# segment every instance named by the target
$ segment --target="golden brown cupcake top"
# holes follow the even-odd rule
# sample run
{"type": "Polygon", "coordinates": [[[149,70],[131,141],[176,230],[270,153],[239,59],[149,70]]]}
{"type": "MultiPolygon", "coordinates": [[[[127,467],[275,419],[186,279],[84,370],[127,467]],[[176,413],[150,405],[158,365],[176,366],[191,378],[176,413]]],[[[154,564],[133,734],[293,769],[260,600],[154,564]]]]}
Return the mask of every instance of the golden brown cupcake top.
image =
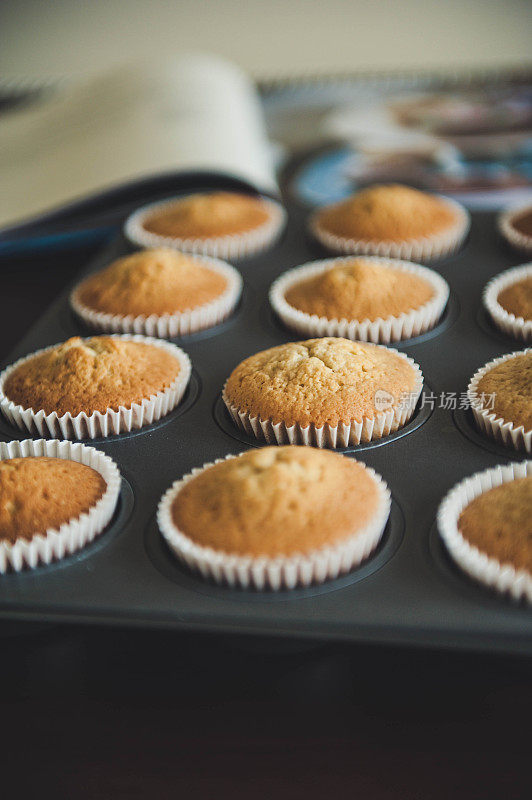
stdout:
{"type": "Polygon", "coordinates": [[[510,564],[517,569],[525,569],[532,573],[532,476],[502,484],[478,496],[462,511],[458,523],[458,528],[464,538],[479,550],[505,564],[510,564]]]}
{"type": "Polygon", "coordinates": [[[376,481],[362,464],[339,454],[312,448],[291,446],[256,449],[208,468],[187,482],[175,498],[171,510],[173,522],[179,530],[198,544],[229,553],[257,556],[289,556],[296,553],[305,553],[340,542],[354,535],[366,525],[377,510],[378,492],[376,481]]]}
{"type": "Polygon", "coordinates": [[[57,529],[64,523],[75,519],[95,505],[105,492],[106,484],[102,476],[94,469],[73,461],[49,457],[27,457],[0,460],[0,540],[5,539],[13,544],[18,538],[31,539],[34,534],[43,534],[49,529],[57,529]]]}
{"type": "Polygon", "coordinates": [[[262,199],[248,195],[228,192],[213,192],[192,195],[170,203],[148,215],[143,222],[144,229],[160,236],[180,238],[207,238],[247,233],[265,224],[270,218],[268,207],[262,199]]]}
{"type": "Polygon", "coordinates": [[[330,319],[367,320],[373,321],[379,318],[386,318],[399,315],[421,307],[434,297],[434,290],[428,282],[418,275],[361,258],[354,258],[292,285],[285,293],[285,299],[293,307],[308,314],[330,319]]]}
{"type": "Polygon", "coordinates": [[[532,238],[532,208],[529,208],[511,218],[511,225],[520,235],[532,238]]]}
{"type": "Polygon", "coordinates": [[[324,208],[317,213],[316,220],[320,227],[330,233],[343,238],[370,241],[399,241],[435,236],[452,228],[457,223],[457,217],[452,208],[438,197],[401,185],[379,185],[361,191],[341,202],[324,208]]]}
{"type": "Polygon", "coordinates": [[[532,352],[522,354],[504,361],[490,369],[478,382],[477,393],[479,397],[484,393],[485,399],[484,406],[489,404],[492,411],[507,422],[512,422],[515,427],[524,426],[525,431],[532,429],[532,352]],[[491,396],[495,397],[491,406],[491,396]]]}
{"type": "Polygon", "coordinates": [[[391,396],[390,405],[398,405],[404,401],[404,393],[413,392],[416,382],[416,372],[407,361],[392,350],[361,342],[329,337],[284,344],[258,353],[242,361],[231,374],[225,388],[226,396],[231,403],[251,415],[290,425],[296,423],[304,427],[313,424],[318,427],[327,424],[334,426],[341,422],[362,421],[363,417],[373,418],[379,409],[375,407],[375,392],[388,392],[391,396]]]}
{"type": "Polygon", "coordinates": [[[82,412],[89,415],[96,411],[105,412],[110,408],[117,411],[120,405],[128,408],[170,386],[180,372],[180,362],[167,351],[155,345],[104,336],[98,336],[85,339],[76,336],[45,352],[31,357],[13,370],[3,386],[6,397],[25,408],[31,408],[35,411],[43,409],[47,414],[55,411],[60,416],[68,412],[75,416],[82,412]]]}
{"type": "Polygon", "coordinates": [[[497,301],[507,312],[515,315],[515,317],[520,317],[526,320],[532,319],[532,274],[519,281],[506,287],[498,294],[497,301]]]}
{"type": "Polygon", "coordinates": [[[224,276],[189,256],[168,248],[141,251],[114,261],[106,268],[83,281],[77,291],[79,301],[90,308],[102,312],[123,315],[160,315],[186,311],[209,303],[222,295],[228,286],[224,276]]]}

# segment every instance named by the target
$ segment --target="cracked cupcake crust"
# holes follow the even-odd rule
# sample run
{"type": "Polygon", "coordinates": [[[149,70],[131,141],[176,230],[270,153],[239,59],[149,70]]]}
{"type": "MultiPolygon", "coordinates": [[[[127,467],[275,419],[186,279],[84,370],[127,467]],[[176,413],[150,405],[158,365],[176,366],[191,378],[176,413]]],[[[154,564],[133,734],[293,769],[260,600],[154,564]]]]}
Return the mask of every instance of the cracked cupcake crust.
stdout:
{"type": "Polygon", "coordinates": [[[361,421],[365,418],[373,419],[378,412],[375,406],[375,392],[389,393],[391,406],[400,405],[406,394],[412,392],[416,385],[416,371],[406,360],[392,350],[374,345],[331,337],[284,344],[258,353],[243,361],[231,374],[225,387],[225,396],[234,406],[252,416],[304,427],[312,424],[318,427],[325,425],[335,426],[342,422],[361,421]]]}
{"type": "Polygon", "coordinates": [[[127,408],[168,388],[177,377],[181,369],[179,360],[162,348],[146,343],[105,336],[86,338],[74,337],[59,345],[26,360],[13,370],[6,379],[3,390],[7,399],[25,408],[45,411],[46,415],[55,412],[59,415],[69,413],[73,416],[83,413],[90,415],[97,411],[105,413],[110,409],[117,411],[121,405],[127,408]]]}
{"type": "Polygon", "coordinates": [[[19,539],[31,540],[35,534],[43,534],[50,529],[57,529],[66,522],[76,519],[95,505],[103,495],[107,485],[101,474],[92,468],[74,461],[50,457],[20,457],[0,461],[0,539],[13,543],[19,539]]]}
{"type": "Polygon", "coordinates": [[[341,542],[365,527],[377,510],[378,494],[376,481],[363,464],[334,453],[303,447],[271,447],[247,452],[241,456],[218,463],[204,470],[185,484],[172,503],[171,514],[175,526],[197,544],[232,554],[275,557],[304,553],[341,542]]]}

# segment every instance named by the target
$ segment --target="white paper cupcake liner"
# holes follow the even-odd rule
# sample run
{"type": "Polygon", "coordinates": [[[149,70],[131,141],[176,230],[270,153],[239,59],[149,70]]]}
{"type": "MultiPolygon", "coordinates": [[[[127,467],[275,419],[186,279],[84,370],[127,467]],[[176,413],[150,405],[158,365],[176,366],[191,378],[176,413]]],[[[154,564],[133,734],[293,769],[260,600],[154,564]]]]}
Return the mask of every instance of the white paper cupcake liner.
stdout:
{"type": "Polygon", "coordinates": [[[186,353],[171,343],[145,336],[123,334],[112,337],[151,344],[164,349],[178,360],[180,367],[179,374],[169,387],[129,407],[120,406],[117,410],[109,409],[105,412],[94,411],[90,416],[83,412],[73,417],[69,411],[61,416],[54,412],[48,414],[43,410],[29,409],[15,403],[4,394],[4,387],[7,377],[21,364],[39,354],[52,349],[58,345],[42,349],[20,359],[0,373],[0,410],[9,423],[20,429],[46,436],[68,439],[93,439],[131,431],[152,423],[165,416],[177,406],[185,393],[191,374],[191,363],[186,353]]]}
{"type": "Polygon", "coordinates": [[[171,338],[190,334],[219,324],[229,317],[237,306],[242,290],[242,279],[239,272],[232,266],[222,261],[205,256],[197,259],[198,263],[223,276],[227,282],[227,287],[219,297],[203,305],[181,312],[147,315],[121,315],[97,311],[83,304],[78,296],[82,284],[76,287],[70,295],[70,303],[73,310],[89,327],[102,331],[113,332],[133,333],[162,338],[171,338]]]}
{"type": "Polygon", "coordinates": [[[154,212],[173,204],[180,197],[147,205],[134,212],[127,220],[124,229],[125,236],[131,243],[144,248],[171,247],[180,251],[226,259],[235,260],[248,257],[267,249],[276,241],[285,226],[286,214],[281,205],[269,199],[261,198],[269,213],[269,219],[258,227],[248,232],[218,237],[192,238],[167,237],[147,231],[143,226],[144,220],[154,212]]]}
{"type": "Polygon", "coordinates": [[[458,529],[458,520],[465,507],[481,494],[500,485],[532,474],[532,460],[518,463],[512,463],[507,466],[500,466],[477,473],[459,483],[449,492],[440,505],[437,518],[440,535],[450,556],[462,570],[476,580],[502,593],[511,595],[514,599],[532,602],[532,576],[528,571],[515,569],[511,564],[503,563],[481,551],[466,540],[458,529]]]}
{"type": "MultiPolygon", "coordinates": [[[[226,459],[219,459],[214,462],[205,464],[174,483],[163,496],[158,506],[157,519],[160,530],[169,547],[177,557],[191,569],[219,584],[227,584],[231,587],[252,588],[259,590],[278,590],[323,583],[351,570],[362,562],[374,551],[381,539],[389,516],[391,500],[389,489],[381,477],[372,468],[363,465],[375,480],[379,494],[377,510],[370,522],[351,537],[337,544],[306,553],[283,557],[258,557],[234,555],[197,544],[177,528],[172,520],[171,509],[174,499],[186,483],[203,471],[226,459]]],[[[225,458],[239,457],[242,453],[236,456],[230,455],[225,458]]]]}
{"type": "MultiPolygon", "coordinates": [[[[339,423],[335,426],[327,424],[317,427],[313,424],[304,427],[296,423],[289,425],[269,419],[264,420],[239,408],[227,397],[225,385],[222,394],[222,399],[237,428],[252,436],[271,444],[283,445],[287,444],[315,446],[321,448],[344,448],[379,439],[392,433],[405,425],[412,416],[423,387],[423,377],[420,367],[409,356],[394,350],[397,355],[407,361],[415,370],[415,380],[414,387],[399,404],[376,412],[373,418],[365,417],[359,422],[353,420],[339,423]]],[[[385,405],[387,394],[384,390],[382,399],[385,405]]]]}
{"type": "Polygon", "coordinates": [[[92,468],[101,474],[107,485],[103,495],[89,510],[78,517],[62,524],[58,529],[49,529],[33,536],[31,540],[20,539],[13,543],[0,539],[0,574],[4,574],[9,570],[18,572],[26,568],[32,568],[61,559],[83,548],[104,530],[109,523],[115,510],[120,490],[120,473],[114,461],[102,452],[92,447],[81,444],[55,440],[31,440],[0,442],[0,460],[22,457],[45,456],[74,461],[92,468]]]}
{"type": "Polygon", "coordinates": [[[272,284],[269,295],[270,302],[273,309],[285,325],[303,335],[314,337],[332,336],[375,343],[387,344],[417,336],[434,327],[442,315],[449,297],[449,286],[442,277],[430,269],[408,262],[378,257],[365,257],[369,261],[398,270],[416,275],[425,280],[432,287],[434,294],[432,299],[418,308],[398,315],[372,320],[352,320],[321,317],[306,313],[290,305],[286,299],[286,292],[293,286],[337,266],[341,266],[352,261],[352,257],[330,259],[312,262],[285,272],[272,284]]]}
{"type": "Polygon", "coordinates": [[[528,211],[532,211],[532,204],[528,203],[525,205],[505,210],[499,216],[497,222],[499,231],[502,236],[511,246],[520,251],[528,254],[532,253],[532,236],[528,236],[517,231],[513,226],[513,220],[528,211]]]}
{"type": "Polygon", "coordinates": [[[483,294],[483,305],[496,326],[508,335],[526,342],[532,341],[532,319],[526,320],[522,317],[517,317],[503,308],[498,301],[499,294],[508,287],[532,275],[532,262],[505,271],[494,278],[486,285],[483,294]]]}
{"type": "Polygon", "coordinates": [[[508,360],[527,353],[532,353],[532,349],[528,348],[522,351],[514,352],[495,359],[489,362],[474,374],[468,386],[467,395],[476,423],[482,433],[509,447],[519,450],[523,449],[530,453],[532,449],[532,430],[525,431],[524,426],[516,426],[510,421],[506,421],[484,405],[478,391],[478,384],[482,377],[494,367],[508,360]]]}
{"type": "Polygon", "coordinates": [[[461,247],[468,233],[470,226],[470,216],[466,209],[458,203],[448,198],[439,196],[440,200],[452,209],[456,217],[456,223],[447,230],[443,232],[430,237],[423,237],[401,241],[367,240],[341,237],[331,233],[321,226],[319,222],[319,209],[311,216],[309,225],[312,235],[325,247],[332,252],[355,255],[372,255],[418,262],[434,261],[449,256],[461,247]]]}

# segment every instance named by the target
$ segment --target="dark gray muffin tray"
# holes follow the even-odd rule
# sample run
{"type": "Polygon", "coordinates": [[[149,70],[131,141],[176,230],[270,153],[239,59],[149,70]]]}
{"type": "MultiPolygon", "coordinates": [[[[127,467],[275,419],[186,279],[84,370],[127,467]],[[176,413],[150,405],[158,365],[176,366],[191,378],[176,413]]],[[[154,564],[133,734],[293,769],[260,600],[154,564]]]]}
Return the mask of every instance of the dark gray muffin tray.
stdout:
{"type": "MultiPolygon", "coordinates": [[[[324,640],[348,640],[532,654],[532,611],[474,583],[453,566],[441,545],[434,522],[440,500],[458,480],[491,466],[525,458],[525,454],[507,450],[477,433],[469,411],[420,408],[409,425],[386,439],[343,451],[375,468],[387,480],[393,496],[392,511],[383,540],[371,558],[352,573],[318,587],[273,593],[235,590],[210,584],[183,568],[171,555],[156,528],[155,513],[160,496],[175,479],[206,462],[259,444],[234,427],[219,397],[224,381],[235,365],[252,353],[298,337],[282,327],[269,308],[267,296],[270,283],[284,270],[325,255],[307,236],[304,223],[308,212],[288,201],[289,224],[280,242],[268,252],[237,264],[245,283],[241,304],[232,318],[214,329],[175,340],[190,356],[193,366],[192,380],[180,407],[157,423],[129,434],[86,442],[110,454],[124,476],[119,504],[109,528],[85,550],[50,566],[0,577],[0,619],[161,627],[324,640]]],[[[431,332],[395,346],[419,362],[426,380],[425,390],[438,398],[442,392],[465,392],[471,374],[488,360],[523,347],[494,329],[481,310],[481,290],[492,276],[521,261],[497,237],[493,214],[474,213],[469,240],[458,255],[433,265],[449,282],[452,295],[441,323],[431,332]]],[[[74,316],[68,305],[69,286],[28,332],[6,363],[47,345],[90,333],[74,316]]],[[[121,236],[92,263],[89,271],[99,269],[129,249],[121,236]]],[[[0,438],[6,441],[28,437],[1,419],[0,438]]],[[[179,193],[179,180],[171,192],[166,178],[164,187],[142,202],[179,193]]],[[[81,278],[72,259],[72,286],[81,278]]],[[[205,188],[204,175],[197,188],[205,188]]]]}

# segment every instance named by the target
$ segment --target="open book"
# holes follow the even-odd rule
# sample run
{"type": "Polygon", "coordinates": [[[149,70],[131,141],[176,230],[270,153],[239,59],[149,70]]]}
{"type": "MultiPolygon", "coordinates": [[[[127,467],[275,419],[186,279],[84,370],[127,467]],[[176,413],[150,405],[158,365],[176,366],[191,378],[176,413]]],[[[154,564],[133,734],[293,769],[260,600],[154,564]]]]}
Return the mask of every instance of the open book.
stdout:
{"type": "Polygon", "coordinates": [[[276,192],[277,188],[262,116],[262,109],[253,82],[234,65],[212,56],[191,55],[161,64],[149,63],[123,67],[78,86],[69,87],[37,106],[10,112],[0,118],[0,231],[15,227],[78,200],[135,179],[184,170],[210,171],[241,179],[261,192],[276,192]]]}

